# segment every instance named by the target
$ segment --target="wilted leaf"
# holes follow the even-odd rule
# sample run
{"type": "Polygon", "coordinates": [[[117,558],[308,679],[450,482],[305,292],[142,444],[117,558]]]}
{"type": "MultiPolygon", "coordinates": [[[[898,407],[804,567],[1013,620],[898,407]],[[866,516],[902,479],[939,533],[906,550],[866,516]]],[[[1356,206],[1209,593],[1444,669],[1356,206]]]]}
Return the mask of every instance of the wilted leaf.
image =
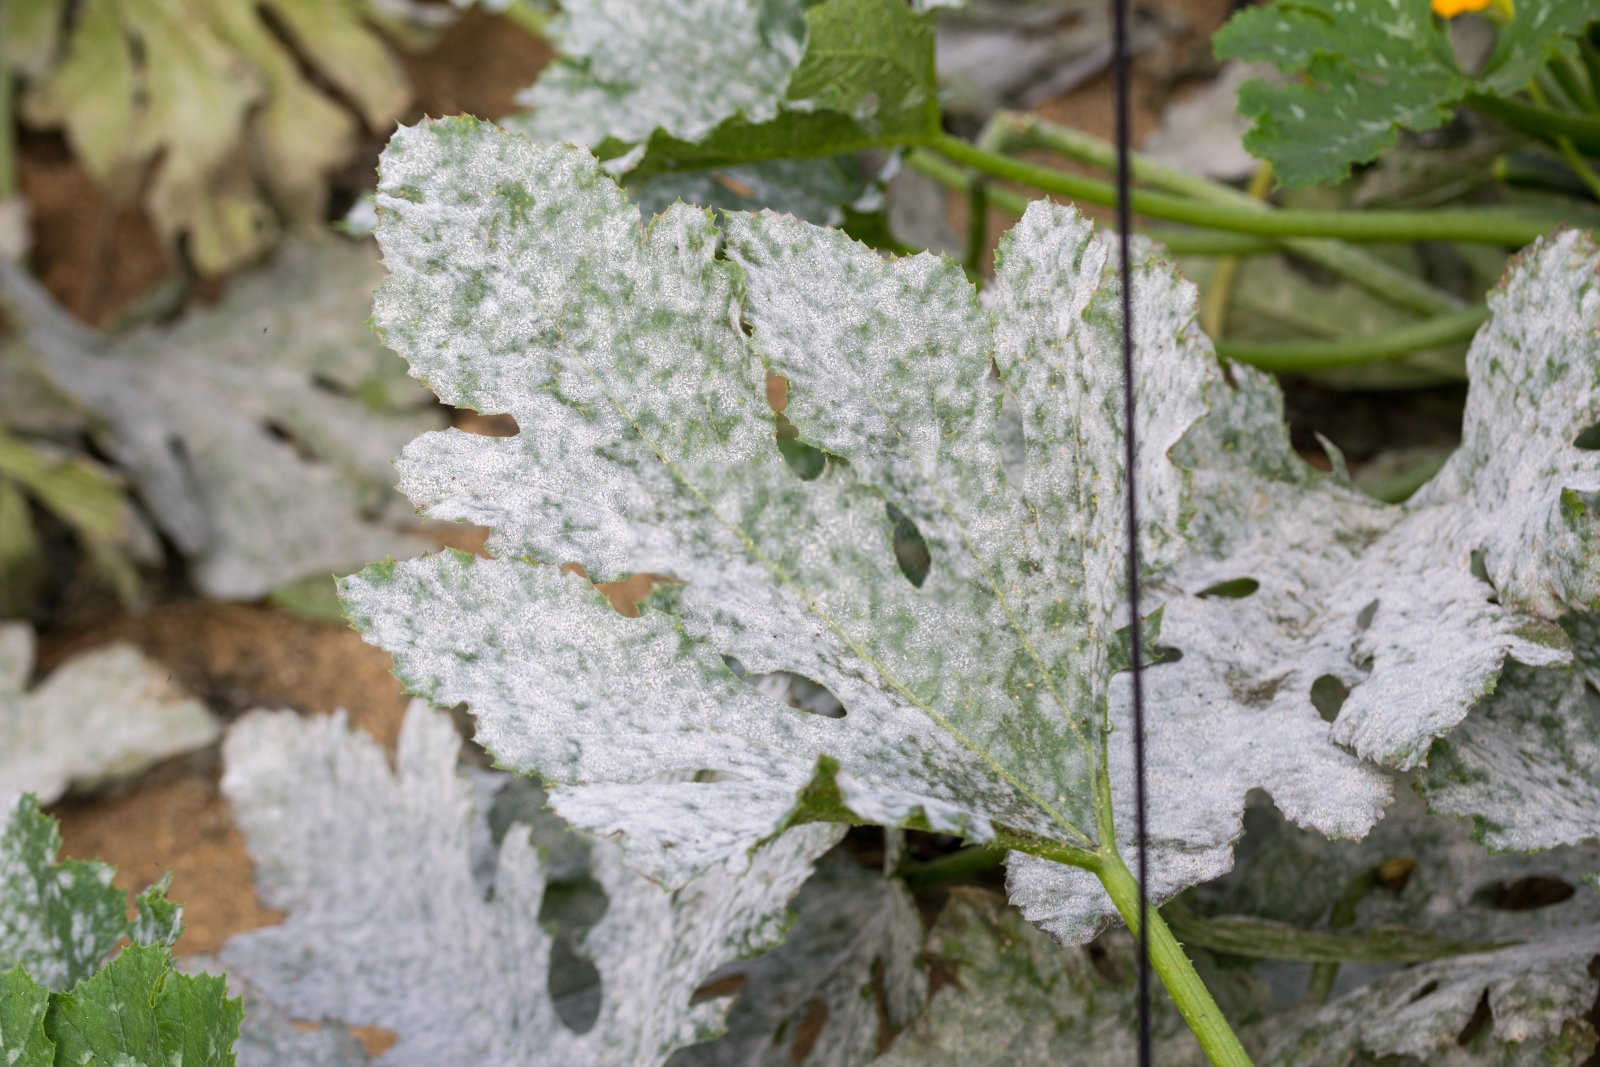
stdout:
{"type": "Polygon", "coordinates": [[[391,492],[393,452],[412,435],[442,423],[424,392],[405,379],[402,366],[375,342],[364,320],[378,270],[368,246],[329,238],[287,244],[267,267],[232,279],[226,299],[212,309],[194,309],[171,327],[149,326],[109,341],[65,322],[29,278],[13,272],[13,299],[52,382],[92,412],[105,450],[137,487],[157,522],[193,562],[197,583],[211,597],[259,597],[288,581],[389,555],[420,551],[428,543],[405,532],[409,509],[391,492]]]}
{"type": "Polygon", "coordinates": [[[728,1017],[728,1033],[714,1042],[685,1049],[672,1059],[672,1067],[757,1067],[777,1061],[811,1067],[853,1067],[874,1060],[882,1035],[906,1025],[923,1006],[928,992],[927,973],[917,959],[922,947],[923,926],[906,886],[840,856],[823,860],[795,900],[797,917],[783,944],[758,959],[725,967],[708,985],[739,982],[737,998],[728,1017]]]}
{"type": "Polygon", "coordinates": [[[19,793],[32,793],[48,804],[75,786],[87,786],[138,773],[159,760],[207,745],[219,735],[219,726],[206,708],[176,688],[167,672],[130,647],[118,645],[92,650],[68,661],[30,691],[27,685],[33,663],[34,635],[26,624],[0,624],[0,802],[7,802],[19,793]]]}
{"type": "Polygon", "coordinates": [[[552,939],[538,921],[547,875],[526,832],[506,832],[488,896],[473,879],[474,787],[455,770],[459,740],[448,718],[417,704],[408,713],[393,772],[377,743],[347,730],[341,717],[306,721],[291,713],[254,713],[232,728],[225,746],[224,790],[250,843],[263,901],[290,914],[282,925],[236,935],[223,949],[222,960],[293,1016],[384,1026],[399,1035],[384,1063],[660,1063],[678,1047],[711,1037],[720,1027],[726,1003],[690,1003],[700,983],[728,959],[757,952],[782,936],[785,904],[810,871],[811,862],[839,836],[831,827],[802,828],[756,853],[745,866],[715,871],[673,893],[624,871],[614,847],[595,842],[589,862],[610,903],[580,945],[599,973],[602,990],[598,1018],[581,1035],[562,1023],[548,986],[552,939]]]}
{"type": "Polygon", "coordinates": [[[1270,62],[1286,73],[1304,72],[1307,78],[1276,86],[1260,79],[1245,84],[1239,92],[1239,111],[1256,122],[1244,141],[1252,153],[1271,161],[1278,179],[1291,186],[1343,180],[1353,164],[1371,161],[1395,142],[1397,130],[1425,131],[1443,125],[1471,91],[1505,95],[1521,91],[1536,70],[1566,45],[1566,36],[1583,29],[1595,16],[1592,0],[1543,0],[1519,13],[1503,28],[1485,69],[1474,76],[1460,69],[1450,43],[1447,24],[1433,15],[1429,0],[1277,0],[1269,5],[1239,10],[1213,39],[1218,58],[1270,62]]]}
{"type": "Polygon", "coordinates": [[[320,219],[329,174],[349,160],[363,124],[376,130],[395,120],[410,100],[404,73],[376,34],[363,25],[361,5],[351,0],[271,0],[263,5],[211,0],[179,6],[111,0],[46,1],[7,5],[0,24],[0,68],[21,70],[30,84],[21,109],[30,124],[62,127],[76,154],[93,176],[125,196],[134,194],[154,167],[145,196],[158,229],[173,242],[181,236],[201,273],[224,273],[249,261],[275,240],[279,229],[274,207],[296,223],[320,219]],[[300,69],[301,56],[339,92],[340,100],[316,87],[300,69]],[[293,51],[278,36],[279,29],[293,42],[293,51]],[[262,198],[258,184],[270,193],[271,206],[262,198]]]}

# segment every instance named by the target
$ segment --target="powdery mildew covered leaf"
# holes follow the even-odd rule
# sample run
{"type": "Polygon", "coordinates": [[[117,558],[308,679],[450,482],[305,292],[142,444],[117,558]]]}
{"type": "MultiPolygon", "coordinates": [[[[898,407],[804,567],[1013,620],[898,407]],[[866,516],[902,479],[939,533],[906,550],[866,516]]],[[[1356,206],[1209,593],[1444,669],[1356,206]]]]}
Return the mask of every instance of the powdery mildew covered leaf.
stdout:
{"type": "Polygon", "coordinates": [[[803,827],[759,851],[743,870],[717,870],[673,893],[623,870],[615,848],[596,842],[589,863],[610,904],[581,943],[603,983],[599,1014],[592,1028],[579,1035],[562,1023],[546,986],[552,938],[538,923],[546,873],[528,834],[511,830],[500,847],[491,896],[474,881],[474,787],[455,767],[460,742],[448,718],[417,703],[409,710],[392,772],[382,750],[370,738],[348,731],[341,716],[309,722],[291,713],[253,713],[232,728],[225,743],[224,789],[251,846],[262,900],[290,914],[282,925],[236,935],[222,950],[222,961],[290,1015],[391,1028],[399,1040],[378,1062],[390,1064],[491,1063],[661,1063],[676,1048],[709,1038],[720,1030],[726,1002],[690,1002],[702,981],[730,958],[758,952],[782,936],[786,903],[839,833],[829,827],[803,827]]]}
{"type": "Polygon", "coordinates": [[[903,1028],[924,1005],[929,990],[926,969],[919,960],[925,931],[905,883],[864,868],[837,854],[823,861],[795,899],[796,919],[783,944],[755,960],[725,967],[712,981],[741,981],[736,1001],[728,1016],[728,1033],[713,1042],[685,1049],[672,1058],[671,1067],[758,1067],[779,1061],[807,1067],[855,1067],[875,1059],[882,1031],[903,1028]]]}
{"type": "Polygon", "coordinates": [[[181,909],[165,900],[166,881],[148,887],[138,898],[136,919],[126,918],[127,896],[111,884],[113,870],[98,862],[56,861],[61,839],[54,820],[39,812],[35,798],[25,795],[8,802],[6,823],[0,830],[0,972],[20,966],[33,980],[51,991],[62,991],[91,976],[124,936],[165,951],[175,941],[180,931],[181,909]]]}
{"type": "Polygon", "coordinates": [[[1510,850],[1544,849],[1600,837],[1600,615],[1571,615],[1562,620],[1574,648],[1574,667],[1538,669],[1509,664],[1492,695],[1480,703],[1455,731],[1433,743],[1426,767],[1419,772],[1418,787],[1434,810],[1473,816],[1479,837],[1492,848],[1510,850]]]}
{"type": "Polygon", "coordinates": [[[1444,125],[1470,91],[1507,95],[1521,91],[1536,69],[1563,48],[1563,36],[1583,29],[1595,17],[1591,0],[1544,0],[1519,12],[1502,31],[1484,70],[1474,77],[1460,69],[1450,43],[1447,24],[1433,15],[1429,0],[1276,0],[1270,5],[1240,11],[1213,38],[1218,58],[1273,62],[1285,73],[1304,72],[1310,80],[1275,85],[1261,79],[1246,83],[1239,92],[1239,112],[1256,121],[1244,143],[1254,154],[1270,160],[1280,181],[1293,186],[1339,181],[1348,176],[1352,164],[1370,161],[1394,143],[1398,128],[1421,132],[1444,125]]]}
{"type": "Polygon", "coordinates": [[[289,581],[391,554],[421,552],[429,543],[404,531],[411,516],[391,490],[393,452],[414,434],[441,425],[441,416],[374,339],[365,323],[367,303],[379,272],[367,245],[330,239],[287,243],[266,267],[233,278],[225,299],[213,308],[192,310],[171,327],[150,326],[118,338],[102,338],[65,323],[26,276],[9,276],[28,291],[13,293],[30,340],[54,384],[92,413],[94,430],[106,451],[136,485],[157,522],[191,561],[201,590],[212,597],[256,598],[289,581]]]}
{"type": "MultiPolygon", "coordinates": [[[[1385,506],[1302,465],[1290,450],[1277,389],[1249,368],[1233,367],[1234,389],[1214,391],[1213,411],[1183,440],[1173,457],[1191,472],[1190,552],[1151,585],[1152,601],[1161,604],[1160,641],[1183,657],[1151,668],[1146,677],[1153,894],[1157,900],[1226,872],[1237,822],[1223,823],[1194,798],[1194,782],[1242,800],[1253,782],[1262,784],[1291,821],[1339,836],[1360,836],[1372,824],[1383,798],[1362,807],[1322,739],[1328,736],[1367,760],[1405,771],[1422,765],[1432,746],[1492,693],[1507,661],[1554,668],[1571,660],[1570,641],[1555,621],[1565,611],[1588,609],[1600,570],[1600,523],[1591,502],[1600,488],[1600,455],[1576,444],[1600,408],[1600,299],[1594,281],[1600,258],[1591,237],[1568,231],[1532,246],[1489,299],[1495,317],[1474,341],[1467,360],[1472,376],[1461,447],[1432,482],[1401,506],[1385,506]]],[[[1562,764],[1581,757],[1592,726],[1581,695],[1532,714],[1559,713],[1553,730],[1528,728],[1518,750],[1497,750],[1477,800],[1456,799],[1447,810],[1528,826],[1544,821],[1537,809],[1512,814],[1504,799],[1526,789],[1546,798],[1562,764]],[[1529,745],[1546,767],[1527,782],[1518,783],[1529,745]]],[[[1094,898],[1089,874],[1020,857],[1011,864],[1012,895],[1032,918],[1063,937],[1082,938],[1099,922],[1079,905],[1094,898]]],[[[1560,802],[1559,817],[1514,839],[1532,847],[1581,840],[1600,831],[1580,796],[1560,802]]],[[[1111,736],[1109,758],[1117,811],[1132,810],[1132,736],[1125,731],[1111,736]]],[[[1113,687],[1111,721],[1127,722],[1127,687],[1113,687]]],[[[1477,717],[1486,724],[1511,697],[1495,697],[1477,717]]],[[[1387,788],[1373,775],[1367,796],[1387,788]]]]}
{"type": "MultiPolygon", "coordinates": [[[[1073,213],[1037,204],[1006,239],[985,309],[953,265],[924,255],[886,262],[837,233],[771,215],[729,215],[720,234],[705,213],[675,207],[647,229],[591,159],[568,148],[540,148],[483,125],[454,120],[400,132],[384,158],[380,236],[390,271],[374,319],[445,401],[516,416],[520,435],[495,441],[452,432],[418,439],[401,458],[402,488],[431,516],[492,526],[491,561],[455,555],[374,568],[343,585],[352,616],[412,688],[439,704],[472,703],[484,743],[503,764],[560,784],[551,801],[574,824],[620,839],[635,864],[673,885],[802,819],[850,817],[991,838],[998,829],[1094,848],[1090,786],[1101,721],[1128,721],[1126,679],[1114,680],[1121,589],[1121,414],[1115,283],[1107,244],[1073,213]],[[620,619],[582,579],[542,565],[571,561],[597,581],[643,571],[680,581],[638,619],[620,619]],[[778,457],[764,385],[769,371],[789,380],[787,415],[803,442],[834,458],[805,481],[778,457]],[[846,712],[828,720],[781,704],[747,678],[778,671],[820,683],[846,712]],[[894,560],[892,515],[914,523],[932,559],[919,585],[894,560]]],[[[1154,893],[1157,900],[1226,871],[1247,791],[1264,787],[1296,824],[1354,838],[1371,828],[1390,793],[1385,776],[1354,757],[1409,769],[1492,688],[1508,655],[1532,667],[1568,661],[1567,639],[1542,610],[1586,598],[1587,519],[1565,502],[1590,483],[1593,455],[1554,435],[1518,435],[1518,420],[1549,396],[1589,396],[1581,314],[1524,300],[1526,271],[1571,279],[1595,253],[1570,233],[1535,247],[1495,299],[1499,325],[1478,339],[1474,366],[1498,379],[1471,407],[1465,439],[1500,436],[1510,461],[1452,460],[1437,486],[1400,507],[1383,505],[1303,464],[1290,449],[1275,385],[1244,367],[1225,379],[1193,324],[1193,291],[1142,253],[1136,279],[1143,536],[1162,643],[1183,655],[1149,671],[1154,893]],[[1547,583],[1551,596],[1495,599],[1471,562],[1511,521],[1529,526],[1527,584],[1547,583]],[[1494,503],[1506,462],[1519,465],[1517,518],[1494,503]],[[1569,363],[1545,360],[1546,344],[1577,344],[1569,363]],[[1347,694],[1337,713],[1314,695],[1333,686],[1347,694]]],[[[1029,916],[1063,939],[1092,937],[1111,909],[1088,873],[1016,854],[1010,889],[1029,916]]],[[[1115,810],[1131,809],[1131,735],[1120,729],[1107,742],[1115,810]]]]}
{"type": "Polygon", "coordinates": [[[85,787],[138,773],[161,759],[208,745],[220,734],[220,726],[204,705],[180,692],[163,669],[129,646],[113,645],[75,656],[30,690],[27,684],[33,666],[35,637],[30,625],[16,623],[0,625],[0,803],[7,803],[19,793],[33,793],[44,803],[54,802],[74,786],[85,787]]]}
{"type": "MultiPolygon", "coordinates": [[[[768,836],[798,813],[921,825],[985,840],[998,825],[1092,846],[1091,775],[1119,620],[1121,471],[1117,298],[1108,245],[1072,212],[1037,205],[1005,242],[992,311],[982,309],[956,265],[927,256],[886,262],[840,235],[770,215],[730,215],[723,238],[730,264],[714,257],[717,235],[705,214],[678,207],[641,232],[631,207],[586,157],[460,121],[403,130],[385,158],[382,236],[392,276],[378,297],[377,323],[446,401],[515,415],[522,433],[501,441],[450,433],[418,439],[401,460],[403,487],[431,516],[489,524],[496,561],[453,556],[373,569],[343,585],[352,616],[411,686],[439,703],[471,702],[483,741],[502,763],[560,783],[552,802],[576,824],[619,837],[637,864],[672,882],[768,836]],[[673,609],[622,620],[581,579],[523,561],[580,562],[595,580],[637,571],[676,576],[673,609]],[[779,458],[764,390],[768,370],[789,379],[788,415],[805,441],[838,459],[803,482],[779,458]],[[785,671],[820,683],[844,705],[842,719],[800,714],[727,668],[727,655],[753,675],[785,671]],[[933,562],[919,588],[895,561],[889,508],[916,524],[933,562]]],[[[1164,725],[1188,819],[1224,864],[1247,788],[1304,789],[1308,761],[1322,774],[1304,820],[1328,833],[1370,826],[1387,794],[1381,780],[1332,746],[1311,706],[1252,725],[1265,740],[1254,761],[1215,747],[1241,725],[1226,708],[1207,718],[1179,702],[1164,725]]],[[[1160,565],[1178,552],[1186,475],[1166,458],[1225,385],[1192,321],[1193,293],[1157,262],[1140,257],[1138,314],[1141,398],[1147,559],[1160,565]]],[[[1107,908],[1096,886],[1078,893],[1088,936],[1107,908]]]]}
{"type": "Polygon", "coordinates": [[[1392,1063],[1400,1066],[1474,1067],[1478,1065],[1573,1064],[1585,1062],[1600,1046],[1591,1014],[1600,986],[1591,962],[1600,952],[1600,925],[1571,928],[1551,938],[1479,955],[1463,956],[1420,965],[1378,980],[1327,1005],[1308,1018],[1275,1030],[1270,1022],[1259,1033],[1271,1041],[1260,1062],[1307,1067],[1330,1063],[1392,1063]]]}

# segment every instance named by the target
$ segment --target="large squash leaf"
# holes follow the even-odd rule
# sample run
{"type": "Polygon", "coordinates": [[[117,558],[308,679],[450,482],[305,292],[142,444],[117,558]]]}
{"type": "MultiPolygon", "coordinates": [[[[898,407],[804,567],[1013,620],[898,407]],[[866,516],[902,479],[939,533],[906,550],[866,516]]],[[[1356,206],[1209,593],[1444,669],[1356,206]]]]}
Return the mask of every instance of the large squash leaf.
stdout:
{"type": "Polygon", "coordinates": [[[348,731],[341,717],[307,721],[292,713],[253,713],[234,726],[226,739],[224,788],[255,858],[259,891],[265,903],[290,913],[283,924],[237,935],[223,947],[222,960],[290,1015],[390,1028],[399,1040],[379,1061],[392,1064],[491,1063],[661,1063],[674,1050],[719,1032],[727,999],[693,999],[702,981],[729,959],[758,952],[782,936],[785,904],[838,834],[832,827],[802,827],[757,853],[749,864],[713,872],[672,893],[624,870],[614,847],[598,842],[589,855],[592,873],[609,899],[604,914],[581,941],[602,982],[599,1014],[582,1034],[563,1024],[547,983],[553,937],[539,924],[546,870],[527,832],[508,831],[500,845],[489,893],[475,881],[473,858],[483,812],[474,812],[474,785],[455,768],[460,741],[448,717],[415,703],[408,713],[392,772],[384,752],[370,738],[348,731]]]}
{"type": "MultiPolygon", "coordinates": [[[[354,621],[396,659],[399,676],[438,704],[471,703],[483,742],[503,764],[560,783],[551,800],[575,824],[620,838],[635,863],[673,885],[802,819],[860,819],[1012,841],[1034,852],[1100,848],[1091,783],[1105,743],[1117,811],[1132,807],[1125,688],[1120,682],[1122,461],[1117,293],[1110,246],[1069,210],[1036,204],[1004,242],[986,308],[953,264],[927,256],[885,261],[839,234],[775,215],[730,215],[720,233],[705,213],[677,206],[641,230],[632,207],[583,152],[538,147],[483,124],[449,120],[400,132],[384,158],[379,236],[391,271],[374,313],[388,339],[447,402],[515,415],[519,436],[493,440],[449,432],[416,440],[401,458],[402,487],[430,516],[491,525],[491,561],[453,555],[372,569],[343,586],[354,621]],[[789,380],[787,418],[827,463],[806,481],[778,453],[764,387],[769,371],[789,380]],[[619,618],[566,561],[597,581],[641,571],[676,579],[639,619],[619,618]],[[751,677],[780,671],[812,680],[843,704],[839,719],[806,714],[769,697],[751,677]],[[890,545],[900,522],[912,524],[932,558],[919,583],[903,572],[890,545]]],[[[1144,254],[1136,272],[1143,539],[1163,643],[1183,654],[1149,672],[1154,892],[1160,898],[1226,871],[1247,790],[1264,786],[1297,824],[1348,837],[1370,829],[1389,794],[1385,777],[1338,746],[1397,768],[1410,767],[1492,687],[1508,654],[1532,666],[1568,660],[1565,636],[1543,613],[1590,598],[1590,521],[1561,502],[1598,474],[1563,410],[1535,433],[1519,429],[1547,397],[1589,396],[1583,370],[1600,363],[1564,288],[1531,297],[1596,257],[1570,234],[1536,248],[1496,300],[1497,324],[1479,340],[1481,385],[1465,439],[1502,439],[1494,457],[1468,443],[1430,491],[1403,507],[1385,506],[1305,466],[1290,449],[1271,380],[1240,367],[1225,377],[1193,323],[1193,291],[1144,254]],[[1495,603],[1471,566],[1478,547],[1520,575],[1495,603]],[[1324,674],[1350,693],[1330,727],[1312,694],[1324,674]],[[1523,470],[1514,515],[1494,500],[1511,468],[1523,470]],[[1547,344],[1574,342],[1568,362],[1546,360],[1547,344]],[[1512,535],[1526,540],[1515,565],[1498,554],[1512,535]]],[[[1111,909],[1087,872],[1016,855],[1012,896],[1058,936],[1091,937],[1111,909]]]]}

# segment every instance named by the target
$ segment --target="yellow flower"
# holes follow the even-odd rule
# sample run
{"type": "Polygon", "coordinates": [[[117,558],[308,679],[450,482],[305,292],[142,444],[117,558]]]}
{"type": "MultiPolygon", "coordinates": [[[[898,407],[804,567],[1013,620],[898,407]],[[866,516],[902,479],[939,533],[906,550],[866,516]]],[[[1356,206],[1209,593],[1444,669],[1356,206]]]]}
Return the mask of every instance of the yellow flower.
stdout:
{"type": "Polygon", "coordinates": [[[1510,19],[1514,13],[1512,0],[1432,0],[1432,9],[1435,14],[1445,18],[1452,18],[1468,12],[1479,12],[1491,9],[1491,17],[1498,16],[1502,19],[1510,19]]]}

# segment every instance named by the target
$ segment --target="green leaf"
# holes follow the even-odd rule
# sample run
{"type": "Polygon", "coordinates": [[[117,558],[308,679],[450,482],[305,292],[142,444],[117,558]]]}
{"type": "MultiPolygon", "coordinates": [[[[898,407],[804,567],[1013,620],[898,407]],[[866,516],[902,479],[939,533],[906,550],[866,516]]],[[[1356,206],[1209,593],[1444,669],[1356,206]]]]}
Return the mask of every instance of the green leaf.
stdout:
{"type": "Polygon", "coordinates": [[[46,1034],[44,1021],[49,1001],[49,990],[29,977],[22,965],[18,964],[0,974],[0,1059],[9,1067],[50,1067],[54,1062],[54,1046],[46,1034]]]}
{"type": "Polygon", "coordinates": [[[8,817],[0,836],[0,968],[22,967],[47,989],[61,991],[90,976],[123,937],[166,950],[181,932],[181,907],[165,900],[166,878],[139,895],[136,919],[126,918],[126,895],[112,885],[113,870],[102,863],[72,860],[56,862],[60,839],[55,820],[40,812],[35,797],[24,793],[8,803],[8,817]]]}
{"type": "Polygon", "coordinates": [[[25,686],[33,667],[35,635],[27,624],[0,624],[0,803],[23,791],[51,803],[74,786],[86,787],[139,773],[161,759],[205,746],[220,735],[220,726],[204,705],[190,698],[172,683],[170,673],[125,644],[95,649],[72,658],[30,690],[25,686]]]}
{"type": "Polygon", "coordinates": [[[571,142],[595,148],[615,173],[631,172],[634,181],[671,170],[706,170],[771,160],[835,156],[870,147],[907,143],[939,131],[933,17],[900,0],[827,0],[810,6],[798,0],[726,0],[698,6],[690,18],[676,5],[654,1],[615,12],[600,4],[577,4],[554,22],[551,35],[567,58],[549,69],[525,97],[535,111],[507,124],[537,140],[571,142]]]}
{"type": "Polygon", "coordinates": [[[182,1063],[232,1065],[232,1047],[239,1031],[243,1011],[238,999],[229,999],[223,978],[176,973],[166,948],[134,944],[123,950],[113,962],[53,1000],[45,1027],[57,1047],[57,1056],[67,1063],[107,1062],[139,1064],[182,1063]]]}
{"type": "Polygon", "coordinates": [[[548,871],[529,833],[514,826],[493,846],[481,791],[456,768],[460,740],[449,717],[415,702],[407,715],[393,762],[367,735],[348,730],[342,716],[307,720],[293,713],[252,712],[232,728],[225,743],[223,788],[252,850],[262,901],[289,913],[284,923],[234,936],[221,953],[224,963],[288,1016],[387,1027],[398,1037],[385,1062],[422,1065],[466,1063],[658,1064],[680,1047],[718,1033],[727,1003],[693,1000],[697,987],[723,963],[761,951],[783,936],[786,903],[840,832],[830,827],[800,827],[736,867],[719,869],[673,893],[624,870],[615,846],[596,840],[589,850],[590,873],[607,898],[603,914],[578,945],[600,976],[599,1012],[581,1034],[565,1023],[554,998],[553,938],[541,921],[548,871]]]}
{"type": "Polygon", "coordinates": [[[1275,0],[1271,5],[1238,11],[1213,39],[1218,58],[1273,62],[1283,72],[1303,72],[1310,81],[1276,86],[1260,79],[1245,84],[1239,92],[1239,111],[1256,122],[1244,141],[1251,153],[1271,161],[1279,181],[1291,186],[1340,181],[1349,175],[1352,164],[1369,162],[1393,144],[1399,128],[1420,132],[1442,126],[1470,92],[1510,95],[1523,89],[1535,70],[1565,46],[1569,35],[1584,28],[1595,17],[1591,0],[1544,0],[1519,12],[1503,30],[1485,69],[1476,78],[1459,69],[1445,24],[1431,13],[1430,0],[1275,0]]]}

